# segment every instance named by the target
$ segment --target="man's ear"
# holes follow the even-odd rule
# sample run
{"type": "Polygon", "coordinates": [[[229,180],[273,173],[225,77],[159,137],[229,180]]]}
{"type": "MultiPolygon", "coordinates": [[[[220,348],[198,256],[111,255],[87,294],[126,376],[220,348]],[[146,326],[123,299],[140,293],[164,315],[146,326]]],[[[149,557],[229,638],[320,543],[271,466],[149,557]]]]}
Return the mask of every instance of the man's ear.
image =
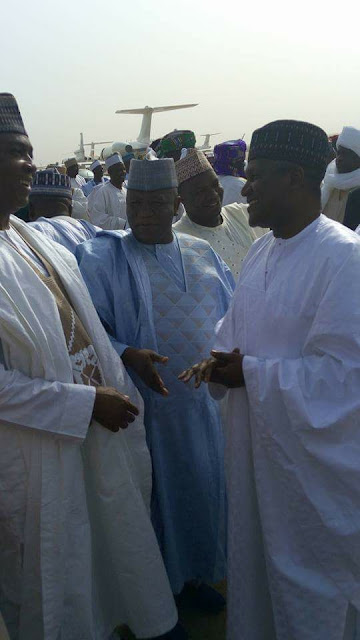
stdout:
{"type": "Polygon", "coordinates": [[[296,166],[291,169],[289,173],[290,177],[290,187],[293,188],[297,188],[302,187],[304,186],[305,178],[304,169],[300,166],[296,166]]]}

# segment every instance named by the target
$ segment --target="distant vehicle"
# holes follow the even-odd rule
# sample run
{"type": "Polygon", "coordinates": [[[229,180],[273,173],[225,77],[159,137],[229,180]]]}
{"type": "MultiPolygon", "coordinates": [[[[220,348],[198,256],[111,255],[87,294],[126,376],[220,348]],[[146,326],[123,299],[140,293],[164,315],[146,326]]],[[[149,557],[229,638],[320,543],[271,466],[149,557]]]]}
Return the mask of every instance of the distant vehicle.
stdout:
{"type": "Polygon", "coordinates": [[[109,156],[116,152],[124,155],[130,146],[136,157],[137,156],[143,156],[151,141],[151,126],[153,113],[156,113],[193,107],[197,106],[197,102],[192,104],[170,105],[171,106],[152,107],[146,106],[143,108],[116,110],[116,114],[128,114],[143,115],[140,132],[136,140],[132,141],[115,141],[110,146],[103,148],[103,149],[99,157],[104,160],[109,156]]]}

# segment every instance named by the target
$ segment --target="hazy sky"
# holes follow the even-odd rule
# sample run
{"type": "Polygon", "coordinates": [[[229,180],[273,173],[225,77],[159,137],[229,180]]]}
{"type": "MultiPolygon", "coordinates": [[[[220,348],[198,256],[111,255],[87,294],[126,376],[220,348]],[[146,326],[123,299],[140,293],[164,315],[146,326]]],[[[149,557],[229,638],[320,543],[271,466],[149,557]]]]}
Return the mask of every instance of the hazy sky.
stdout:
{"type": "Polygon", "coordinates": [[[80,131],[84,132],[85,140],[130,140],[136,138],[140,128],[141,116],[115,115],[115,109],[162,105],[185,102],[199,102],[199,106],[192,109],[154,115],[152,137],[157,137],[175,128],[194,129],[200,143],[202,133],[221,132],[214,142],[243,136],[248,143],[254,128],[277,118],[305,119],[320,125],[330,133],[339,131],[344,124],[360,127],[360,67],[359,2],[306,0],[296,3],[281,0],[244,2],[237,0],[105,0],[63,0],[55,3],[48,0],[6,0],[1,9],[0,68],[1,90],[13,92],[17,98],[34,147],[36,161],[41,164],[66,158],[78,145],[80,131]]]}

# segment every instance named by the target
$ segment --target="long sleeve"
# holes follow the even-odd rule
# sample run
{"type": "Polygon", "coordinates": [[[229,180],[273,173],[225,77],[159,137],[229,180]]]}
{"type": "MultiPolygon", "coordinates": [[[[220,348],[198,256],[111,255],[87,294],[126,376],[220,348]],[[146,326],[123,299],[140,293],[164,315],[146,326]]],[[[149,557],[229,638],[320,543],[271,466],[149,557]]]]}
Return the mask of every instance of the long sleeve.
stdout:
{"type": "Polygon", "coordinates": [[[7,370],[0,363],[0,421],[12,424],[19,427],[32,429],[46,432],[55,436],[75,438],[82,441],[86,436],[92,415],[95,397],[95,388],[90,386],[56,382],[50,382],[39,378],[31,379],[16,370],[7,370]]]}
{"type": "Polygon", "coordinates": [[[126,200],[121,201],[117,198],[111,198],[105,186],[97,191],[92,202],[90,215],[92,223],[100,227],[105,230],[109,230],[124,229],[126,224],[126,200]]]}
{"type": "Polygon", "coordinates": [[[81,188],[76,188],[73,190],[72,205],[73,209],[72,210],[72,218],[78,219],[89,220],[87,203],[87,199],[83,192],[81,188]]]}

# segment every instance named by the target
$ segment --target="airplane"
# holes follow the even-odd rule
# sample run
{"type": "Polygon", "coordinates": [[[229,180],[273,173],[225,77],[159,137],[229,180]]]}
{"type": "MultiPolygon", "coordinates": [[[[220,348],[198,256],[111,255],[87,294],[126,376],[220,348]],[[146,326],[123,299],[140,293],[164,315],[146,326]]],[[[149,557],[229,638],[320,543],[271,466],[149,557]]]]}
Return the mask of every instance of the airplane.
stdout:
{"type": "Polygon", "coordinates": [[[210,137],[217,135],[220,135],[219,131],[218,133],[214,133],[200,134],[200,136],[205,138],[203,145],[195,147],[199,150],[205,151],[209,151],[213,149],[212,148],[210,144],[210,137]]]}
{"type": "Polygon", "coordinates": [[[143,108],[117,110],[116,114],[130,114],[143,115],[140,132],[136,140],[134,141],[120,142],[115,141],[109,146],[104,148],[99,157],[104,160],[109,156],[116,152],[122,154],[132,150],[137,155],[143,156],[151,141],[150,135],[151,131],[152,115],[156,113],[194,107],[199,105],[196,102],[191,104],[171,105],[170,106],[152,107],[146,106],[143,108]]]}
{"type": "Polygon", "coordinates": [[[80,133],[80,142],[79,149],[75,150],[74,154],[79,163],[90,161],[92,162],[95,158],[95,145],[98,144],[104,145],[105,144],[111,144],[111,141],[102,141],[98,142],[84,143],[83,138],[83,133],[80,133]],[[86,157],[85,151],[85,147],[90,146],[90,155],[86,157]]]}

